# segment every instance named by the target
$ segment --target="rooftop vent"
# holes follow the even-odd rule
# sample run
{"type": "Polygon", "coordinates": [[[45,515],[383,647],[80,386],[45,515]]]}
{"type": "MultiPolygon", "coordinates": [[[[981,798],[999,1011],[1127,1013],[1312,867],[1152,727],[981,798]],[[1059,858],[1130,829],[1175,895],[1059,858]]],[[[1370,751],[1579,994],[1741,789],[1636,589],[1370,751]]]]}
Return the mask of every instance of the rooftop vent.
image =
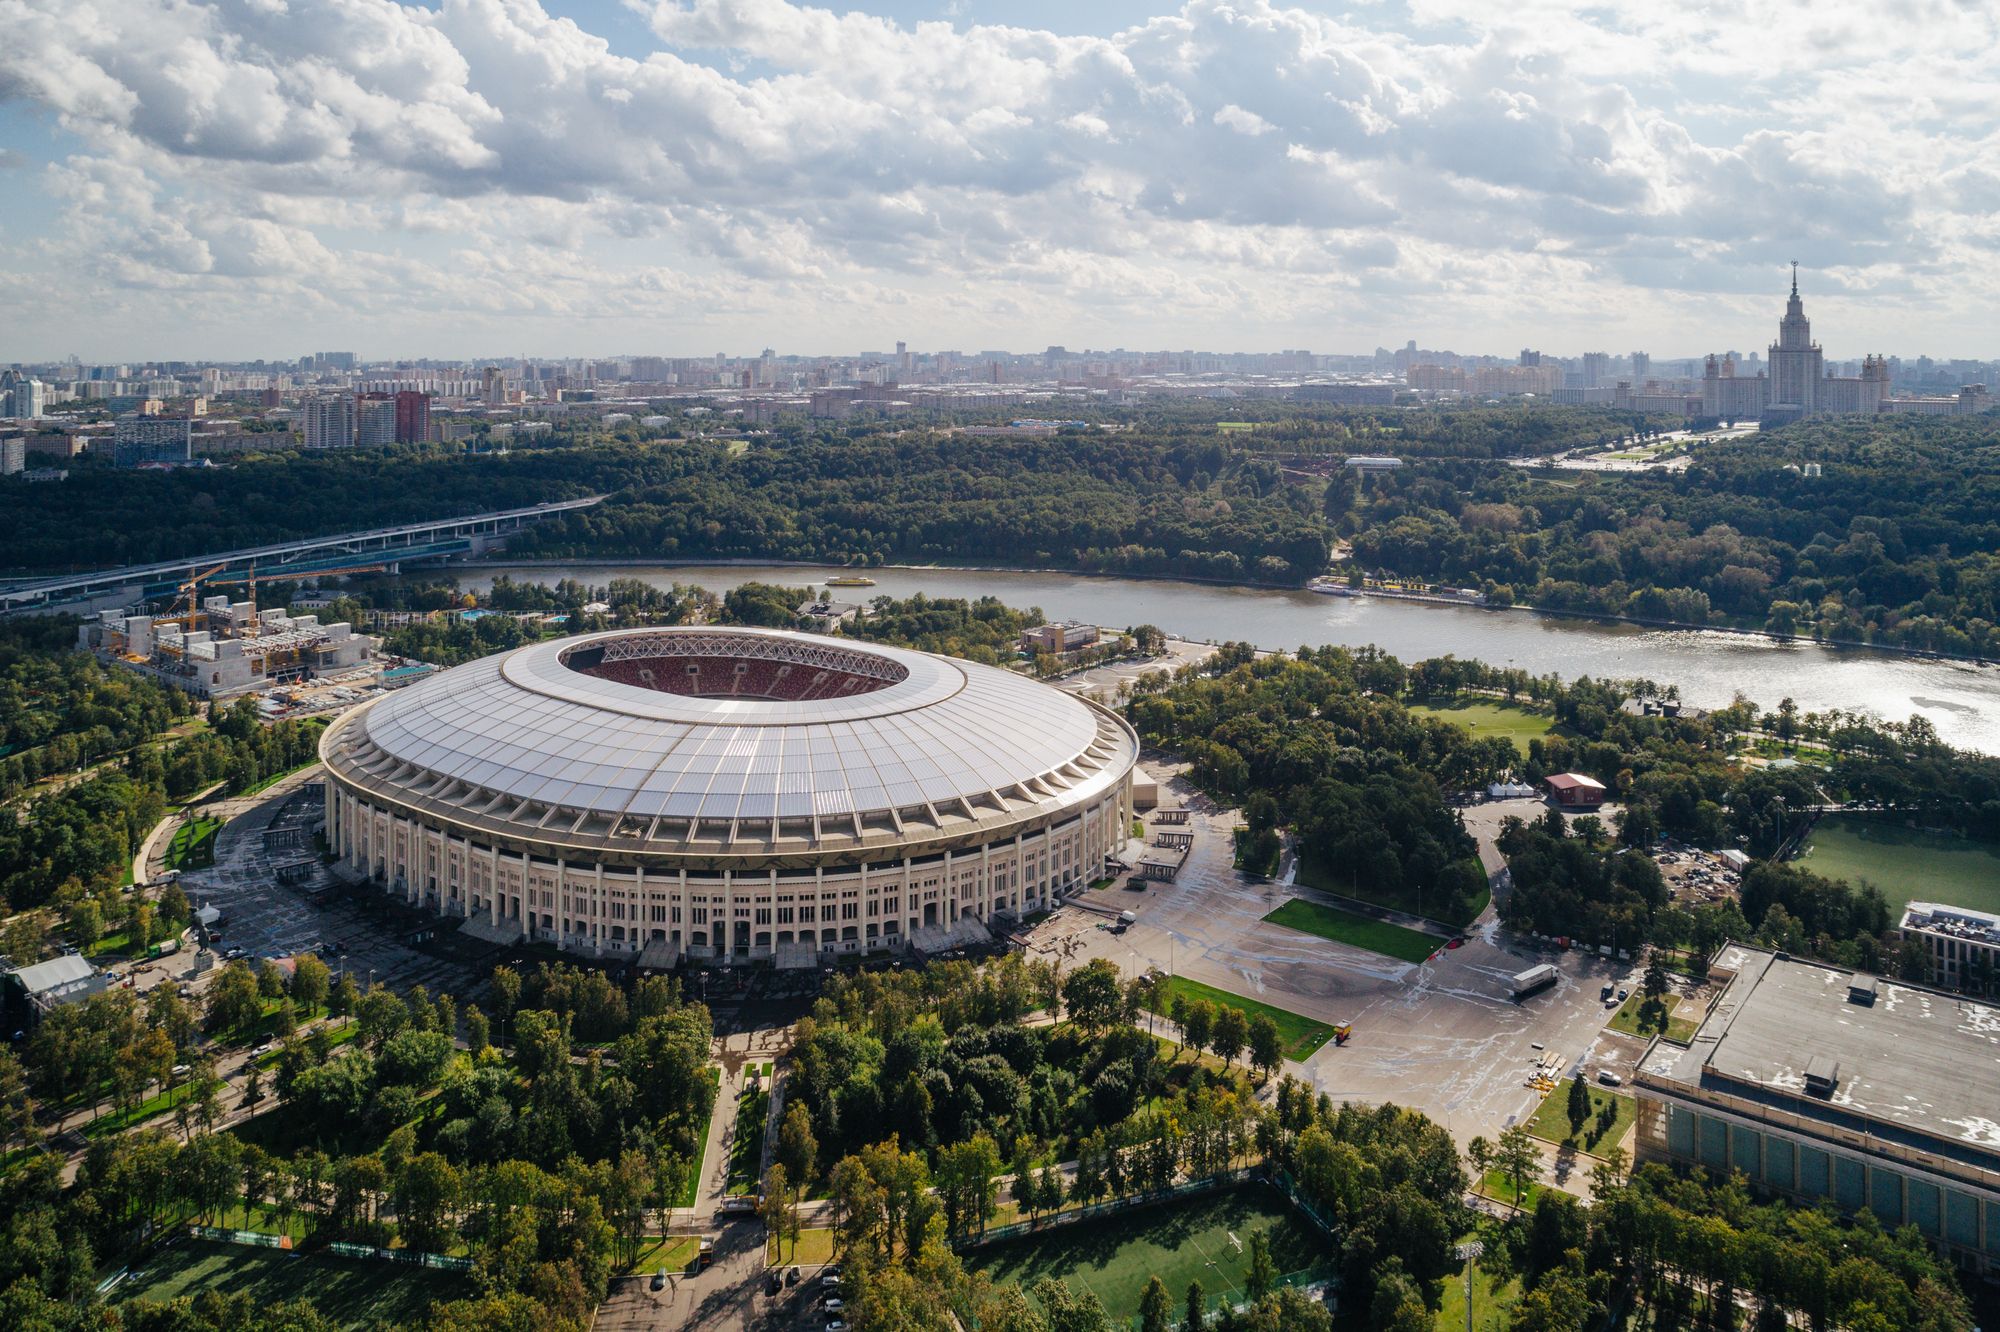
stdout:
{"type": "Polygon", "coordinates": [[[1827,1055],[1815,1055],[1810,1058],[1805,1073],[1805,1089],[1808,1095],[1821,1099],[1830,1099],[1839,1083],[1840,1066],[1837,1060],[1827,1055]]]}
{"type": "Polygon", "coordinates": [[[1850,979],[1848,990],[1848,1002],[1871,1007],[1875,1002],[1877,996],[1879,981],[1877,977],[1856,975],[1850,979]]]}

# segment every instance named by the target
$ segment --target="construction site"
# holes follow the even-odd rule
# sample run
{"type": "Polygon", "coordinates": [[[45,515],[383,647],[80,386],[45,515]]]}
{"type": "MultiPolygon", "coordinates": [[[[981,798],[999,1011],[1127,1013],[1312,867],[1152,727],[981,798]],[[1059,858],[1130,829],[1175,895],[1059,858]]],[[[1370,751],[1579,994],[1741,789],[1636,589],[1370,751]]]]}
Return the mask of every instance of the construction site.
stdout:
{"type": "Polygon", "coordinates": [[[146,614],[142,608],[103,611],[79,627],[79,647],[205,698],[223,699],[370,669],[379,641],[344,622],[320,624],[316,615],[291,616],[283,606],[260,610],[256,604],[257,576],[253,568],[248,576],[249,600],[233,602],[227,594],[195,598],[205,582],[237,581],[221,577],[225,566],[217,566],[183,581],[177,610],[165,615],[146,614]]]}

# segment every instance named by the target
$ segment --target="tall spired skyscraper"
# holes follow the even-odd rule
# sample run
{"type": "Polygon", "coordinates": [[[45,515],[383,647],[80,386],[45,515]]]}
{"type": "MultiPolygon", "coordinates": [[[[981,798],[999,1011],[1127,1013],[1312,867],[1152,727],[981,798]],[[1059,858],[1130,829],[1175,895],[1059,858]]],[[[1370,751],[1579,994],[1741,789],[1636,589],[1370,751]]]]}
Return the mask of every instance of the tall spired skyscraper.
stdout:
{"type": "Polygon", "coordinates": [[[1791,291],[1777,340],[1768,349],[1770,395],[1766,415],[1793,418],[1810,415],[1819,409],[1819,390],[1823,376],[1823,356],[1820,346],[1811,340],[1809,322],[1803,311],[1797,283],[1797,265],[1794,261],[1791,291]]]}

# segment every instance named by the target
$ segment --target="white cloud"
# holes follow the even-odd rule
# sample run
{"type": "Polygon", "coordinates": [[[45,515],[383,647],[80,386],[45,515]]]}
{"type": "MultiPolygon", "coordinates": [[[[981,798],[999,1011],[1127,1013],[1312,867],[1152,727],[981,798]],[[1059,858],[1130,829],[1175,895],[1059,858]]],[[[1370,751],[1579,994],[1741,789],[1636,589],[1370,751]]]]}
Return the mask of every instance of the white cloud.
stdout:
{"type": "Polygon", "coordinates": [[[1410,333],[1461,345],[1725,345],[1763,334],[1783,259],[1820,269],[1814,314],[1834,351],[1946,336],[1980,351],[1995,297],[1992,150],[2000,145],[2000,35],[1992,9],[1910,0],[1896,22],[1853,0],[1768,0],[1692,11],[1623,0],[1583,11],[1548,0],[1429,0],[1331,18],[1258,0],[1197,0],[1122,32],[1077,37],[996,25],[914,24],[772,0],[632,0],[661,46],[637,60],[529,0],[445,0],[434,10],[376,0],[0,0],[0,115],[47,118],[81,148],[29,179],[65,209],[62,226],[9,241],[11,266],[61,275],[16,329],[295,330],[300,309],[400,352],[464,350],[466,316],[497,320],[472,346],[608,337],[698,351],[728,337],[834,350],[893,333],[959,345],[1082,339],[1070,326],[1128,344],[1365,347],[1410,333]]]}

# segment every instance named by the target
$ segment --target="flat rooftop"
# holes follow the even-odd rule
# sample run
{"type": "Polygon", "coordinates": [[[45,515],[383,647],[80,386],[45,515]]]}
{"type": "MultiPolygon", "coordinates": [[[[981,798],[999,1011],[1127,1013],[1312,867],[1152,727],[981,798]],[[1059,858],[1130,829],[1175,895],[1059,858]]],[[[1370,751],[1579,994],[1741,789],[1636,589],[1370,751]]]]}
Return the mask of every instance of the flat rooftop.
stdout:
{"type": "Polygon", "coordinates": [[[1697,1099],[1703,1091],[1761,1102],[1835,1129],[1869,1133],[1920,1151],[1936,1152],[1987,1170],[2000,1171],[2000,1010],[1960,996],[1731,943],[1718,957],[1713,968],[1735,973],[1687,1048],[1656,1040],[1639,1067],[1642,1074],[1681,1087],[1697,1099]],[[1808,1094],[1808,1070],[1816,1080],[1832,1074],[1830,1095],[1808,1094]],[[1850,1002],[1850,986],[1873,986],[1873,1004],[1850,1002]]]}

